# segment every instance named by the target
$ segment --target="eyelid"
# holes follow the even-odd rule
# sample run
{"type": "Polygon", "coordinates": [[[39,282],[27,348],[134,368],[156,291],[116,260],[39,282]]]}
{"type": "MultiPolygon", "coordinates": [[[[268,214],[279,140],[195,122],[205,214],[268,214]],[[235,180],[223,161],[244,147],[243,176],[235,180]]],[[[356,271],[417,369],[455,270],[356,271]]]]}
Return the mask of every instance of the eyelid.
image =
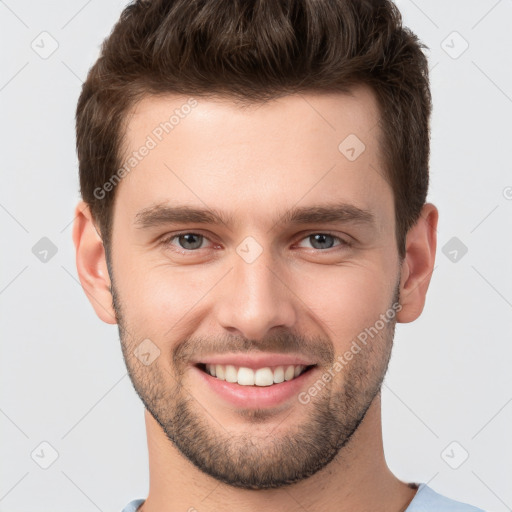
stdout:
{"type": "MultiPolygon", "coordinates": [[[[342,237],[337,234],[327,231],[316,230],[316,231],[307,232],[305,235],[301,235],[299,242],[303,241],[305,239],[310,237],[310,236],[318,234],[330,236],[340,242],[340,244],[335,246],[330,249],[334,249],[334,247],[350,247],[352,244],[352,242],[342,237]]],[[[321,250],[316,249],[312,249],[319,252],[328,252],[329,249],[321,250]]]]}
{"type": "MultiPolygon", "coordinates": [[[[172,241],[180,236],[188,234],[192,234],[201,236],[205,240],[207,240],[211,243],[216,243],[211,240],[209,236],[205,234],[200,230],[182,230],[184,231],[169,233],[165,235],[158,241],[159,245],[169,246],[173,246],[172,241]]],[[[190,250],[185,249],[174,245],[176,251],[183,253],[190,253],[199,252],[200,249],[190,250]]]]}
{"type": "MultiPolygon", "coordinates": [[[[325,252],[326,253],[333,249],[337,248],[351,247],[353,242],[342,237],[330,231],[313,230],[305,232],[299,234],[300,237],[297,243],[301,242],[313,235],[320,234],[330,236],[338,240],[340,243],[331,248],[323,250],[312,248],[310,249],[319,253],[325,252]]],[[[211,243],[215,243],[209,237],[200,230],[186,230],[178,232],[172,233],[163,236],[159,243],[160,244],[166,246],[173,246],[172,241],[182,235],[191,234],[202,236],[203,238],[211,243]]],[[[201,249],[188,250],[180,247],[174,246],[176,251],[182,254],[187,253],[193,254],[199,252],[201,249]]],[[[202,248],[207,249],[209,248],[202,248]]]]}

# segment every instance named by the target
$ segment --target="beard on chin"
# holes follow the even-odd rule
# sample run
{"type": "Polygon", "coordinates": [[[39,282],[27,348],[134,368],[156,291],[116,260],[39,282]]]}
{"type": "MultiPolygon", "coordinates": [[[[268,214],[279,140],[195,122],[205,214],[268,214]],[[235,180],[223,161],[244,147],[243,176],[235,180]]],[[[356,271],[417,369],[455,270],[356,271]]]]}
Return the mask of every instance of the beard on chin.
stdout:
{"type": "MultiPolygon", "coordinates": [[[[274,332],[264,340],[254,341],[239,337],[219,338],[187,338],[174,346],[171,361],[162,361],[162,355],[149,366],[143,366],[132,352],[145,336],[135,336],[136,329],[127,329],[120,302],[112,280],[112,293],[124,359],[133,385],[144,406],[160,426],[167,437],[182,454],[202,472],[233,487],[256,490],[280,488],[306,479],[328,465],[342,451],[357,430],[370,406],[379,393],[388,366],[396,323],[394,319],[375,335],[307,404],[298,403],[292,409],[302,408],[301,420],[287,426],[286,416],[280,425],[280,432],[270,429],[265,433],[255,434],[255,429],[276,413],[271,409],[256,409],[232,410],[247,424],[247,429],[229,430],[212,417],[194,394],[194,389],[187,388],[184,383],[191,356],[197,354],[256,351],[293,352],[311,356],[327,370],[336,362],[333,344],[327,339],[312,339],[286,330],[274,332]]],[[[398,302],[398,284],[391,304],[398,302]]]]}

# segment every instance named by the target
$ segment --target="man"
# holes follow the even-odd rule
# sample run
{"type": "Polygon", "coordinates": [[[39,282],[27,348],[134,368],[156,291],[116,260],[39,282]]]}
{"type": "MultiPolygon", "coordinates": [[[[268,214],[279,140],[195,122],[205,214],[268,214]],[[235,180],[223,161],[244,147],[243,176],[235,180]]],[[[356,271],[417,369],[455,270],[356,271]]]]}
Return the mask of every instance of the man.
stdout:
{"type": "Polygon", "coordinates": [[[149,497],[132,501],[124,512],[246,510],[352,512],[477,511],[473,507],[442,497],[425,484],[405,483],[392,474],[384,459],[381,426],[381,385],[388,366],[396,322],[413,322],[421,314],[434,265],[438,210],[427,202],[430,99],[426,58],[416,37],[401,25],[400,14],[391,2],[350,0],[226,1],[152,0],[127,5],[86,80],[77,106],[77,142],[82,200],[77,207],[73,234],[80,280],[98,316],[107,323],[118,324],[124,358],[134,387],[144,404],[150,463],[149,497]]]}

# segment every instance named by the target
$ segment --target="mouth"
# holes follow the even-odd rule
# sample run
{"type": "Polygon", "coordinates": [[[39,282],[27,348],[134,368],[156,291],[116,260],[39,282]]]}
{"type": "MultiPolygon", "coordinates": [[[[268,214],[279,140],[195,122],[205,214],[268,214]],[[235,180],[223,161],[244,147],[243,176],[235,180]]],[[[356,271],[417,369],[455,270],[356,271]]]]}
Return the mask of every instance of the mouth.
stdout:
{"type": "Polygon", "coordinates": [[[218,380],[242,386],[263,387],[275,386],[285,382],[292,381],[315,368],[318,365],[294,365],[264,366],[266,367],[254,368],[224,364],[213,364],[197,363],[195,367],[210,376],[218,380]]]}

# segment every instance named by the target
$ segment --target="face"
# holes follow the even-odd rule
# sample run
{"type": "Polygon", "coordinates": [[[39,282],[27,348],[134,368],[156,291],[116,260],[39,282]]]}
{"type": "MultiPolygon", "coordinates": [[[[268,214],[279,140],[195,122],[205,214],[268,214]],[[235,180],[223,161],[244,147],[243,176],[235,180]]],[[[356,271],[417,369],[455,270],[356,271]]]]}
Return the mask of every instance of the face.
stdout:
{"type": "Polygon", "coordinates": [[[265,104],[243,108],[229,101],[199,99],[188,109],[187,97],[146,98],[130,114],[125,140],[125,156],[146,153],[116,187],[110,265],[114,303],[125,361],[135,389],[148,410],[175,446],[200,470],[229,485],[249,489],[277,488],[309,477],[341,454],[378,394],[387,367],[392,344],[398,300],[400,265],[395,239],[393,192],[386,180],[379,148],[378,108],[373,94],[363,87],[350,94],[292,95],[265,104]],[[177,112],[171,129],[164,124],[173,112],[177,112]]]}

